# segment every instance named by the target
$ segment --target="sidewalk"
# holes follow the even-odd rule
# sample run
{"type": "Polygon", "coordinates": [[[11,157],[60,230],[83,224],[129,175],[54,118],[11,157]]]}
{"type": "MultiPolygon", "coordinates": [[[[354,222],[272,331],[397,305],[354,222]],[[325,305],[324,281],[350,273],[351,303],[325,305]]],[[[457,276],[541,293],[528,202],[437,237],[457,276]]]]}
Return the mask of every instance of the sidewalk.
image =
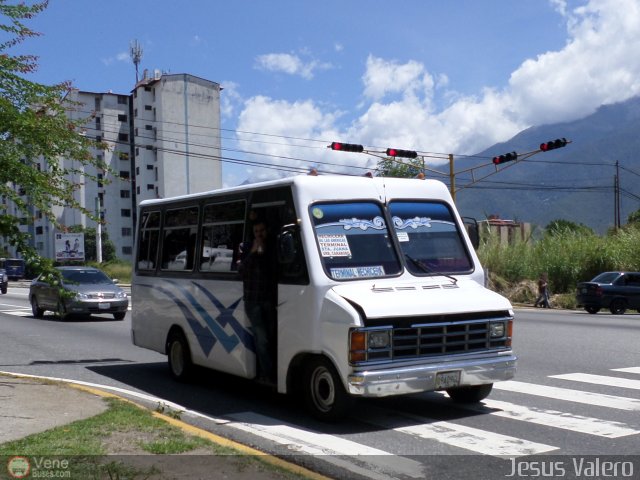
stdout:
{"type": "MultiPolygon", "coordinates": [[[[119,396],[92,388],[50,382],[40,379],[0,374],[0,445],[101,414],[109,408],[104,398],[119,396]]],[[[299,478],[324,479],[328,478],[296,465],[200,429],[174,418],[154,412],[155,416],[191,435],[203,437],[217,444],[237,450],[238,455],[216,455],[200,450],[179,455],[156,455],[143,452],[139,449],[129,452],[120,450],[113,459],[133,462],[138,466],[154,467],[160,473],[151,475],[148,479],[181,478],[187,472],[190,479],[212,479],[212,472],[216,472],[215,477],[242,480],[274,480],[299,478]],[[245,461],[247,456],[259,456],[262,463],[245,461]]],[[[0,471],[10,471],[9,465],[16,457],[8,457],[5,465],[0,464],[0,471]]],[[[15,461],[27,461],[33,463],[31,458],[24,456],[15,461]]],[[[22,456],[24,452],[10,452],[22,456]]],[[[18,475],[8,478],[23,478],[18,475]]]]}

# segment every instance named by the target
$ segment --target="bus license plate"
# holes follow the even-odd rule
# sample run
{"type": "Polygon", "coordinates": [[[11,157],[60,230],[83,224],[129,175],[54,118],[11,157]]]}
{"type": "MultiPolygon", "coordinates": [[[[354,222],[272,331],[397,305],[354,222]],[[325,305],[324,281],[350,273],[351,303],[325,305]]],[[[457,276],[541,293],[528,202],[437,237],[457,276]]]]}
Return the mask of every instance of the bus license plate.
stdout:
{"type": "Polygon", "coordinates": [[[111,308],[110,303],[101,303],[98,305],[99,309],[106,309],[104,310],[111,308]]]}
{"type": "Polygon", "coordinates": [[[446,372],[440,372],[436,374],[435,385],[435,389],[446,389],[455,387],[459,386],[460,382],[460,371],[450,371],[446,372]]]}

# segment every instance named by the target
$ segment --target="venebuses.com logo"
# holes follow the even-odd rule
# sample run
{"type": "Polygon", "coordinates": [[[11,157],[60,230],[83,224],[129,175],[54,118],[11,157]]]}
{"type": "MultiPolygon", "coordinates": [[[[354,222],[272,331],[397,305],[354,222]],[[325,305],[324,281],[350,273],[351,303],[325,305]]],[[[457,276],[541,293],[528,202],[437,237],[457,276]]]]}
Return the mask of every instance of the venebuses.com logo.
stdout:
{"type": "Polygon", "coordinates": [[[9,459],[7,465],[7,470],[10,476],[13,478],[19,479],[26,478],[29,474],[31,470],[31,466],[28,458],[21,456],[14,456],[9,459]]]}

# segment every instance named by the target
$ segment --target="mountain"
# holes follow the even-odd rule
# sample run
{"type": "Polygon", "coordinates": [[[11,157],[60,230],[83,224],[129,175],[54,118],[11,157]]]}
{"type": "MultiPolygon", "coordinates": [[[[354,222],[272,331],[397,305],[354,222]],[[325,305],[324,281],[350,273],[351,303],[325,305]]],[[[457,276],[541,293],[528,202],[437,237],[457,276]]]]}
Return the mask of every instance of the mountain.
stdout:
{"type": "MultiPolygon", "coordinates": [[[[535,151],[541,143],[563,137],[571,141],[566,147],[536,154],[527,159],[498,165],[498,172],[456,192],[456,203],[462,215],[483,219],[490,215],[497,215],[501,218],[516,220],[543,227],[553,220],[562,219],[585,224],[601,234],[614,225],[615,216],[614,178],[616,174],[615,163],[619,163],[621,211],[620,218],[624,225],[630,213],[640,209],[640,163],[638,159],[640,152],[640,96],[624,102],[602,106],[594,113],[580,120],[534,127],[524,130],[506,142],[495,145],[472,157],[460,157],[455,159],[455,171],[459,172],[475,167],[473,174],[477,179],[496,171],[496,166],[477,167],[490,163],[494,156],[513,151],[520,153],[535,151]]],[[[472,176],[466,172],[455,175],[458,188],[469,182],[472,176]]]]}

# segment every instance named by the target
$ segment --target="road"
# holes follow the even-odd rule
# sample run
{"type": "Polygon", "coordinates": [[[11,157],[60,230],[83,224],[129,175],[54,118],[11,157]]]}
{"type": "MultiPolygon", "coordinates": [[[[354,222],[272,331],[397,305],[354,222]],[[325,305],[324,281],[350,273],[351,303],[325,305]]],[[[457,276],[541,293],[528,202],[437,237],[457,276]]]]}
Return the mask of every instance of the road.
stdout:
{"type": "MultiPolygon", "coordinates": [[[[541,309],[517,309],[514,347],[519,356],[519,368],[515,380],[496,384],[491,396],[481,405],[465,408],[453,405],[445,394],[432,393],[373,400],[359,400],[350,419],[335,425],[321,424],[308,417],[295,400],[243,380],[204,370],[193,384],[176,384],[167,373],[166,357],[131,345],[129,317],[119,322],[106,315],[87,321],[60,322],[51,314],[40,320],[31,317],[25,289],[10,287],[9,294],[0,296],[0,370],[83,381],[126,390],[128,395],[148,403],[163,402],[185,411],[181,418],[218,434],[280,456],[334,478],[412,479],[416,478],[467,479],[517,477],[524,477],[545,471],[571,478],[577,469],[583,469],[577,478],[588,478],[586,467],[598,468],[595,461],[633,461],[634,477],[640,476],[640,457],[612,457],[623,455],[638,455],[640,448],[640,314],[612,315],[541,309]]],[[[629,464],[617,463],[618,468],[629,468],[629,464]]]]}

